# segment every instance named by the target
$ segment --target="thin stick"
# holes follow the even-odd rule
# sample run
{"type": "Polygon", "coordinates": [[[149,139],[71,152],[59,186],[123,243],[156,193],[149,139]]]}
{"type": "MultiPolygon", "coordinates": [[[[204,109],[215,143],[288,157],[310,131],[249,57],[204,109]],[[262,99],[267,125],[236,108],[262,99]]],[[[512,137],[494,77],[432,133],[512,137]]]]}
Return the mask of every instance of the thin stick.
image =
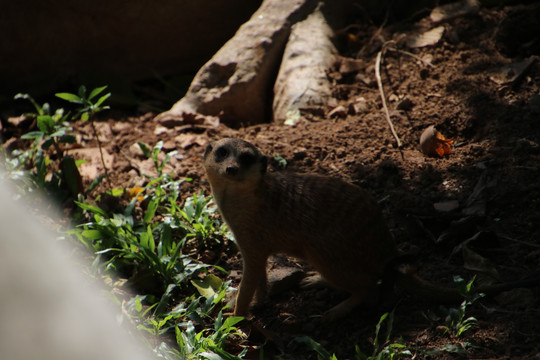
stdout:
{"type": "Polygon", "coordinates": [[[100,153],[101,163],[102,161],[102,166],[104,167],[105,175],[108,176],[108,172],[105,162],[102,149],[102,145],[100,140],[93,120],[90,120],[92,128],[93,128],[94,134],[98,144],[98,148],[100,153]]]}
{"type": "Polygon", "coordinates": [[[392,122],[390,116],[386,102],[385,96],[383,88],[382,81],[380,74],[380,68],[382,53],[385,49],[384,48],[378,52],[376,60],[375,70],[375,74],[380,94],[384,110],[385,110],[386,119],[392,133],[397,143],[397,147],[399,148],[403,147],[400,139],[396,132],[392,122]]]}
{"type": "Polygon", "coordinates": [[[407,55],[423,63],[424,65],[429,66],[433,68],[435,68],[435,66],[427,61],[414,54],[407,51],[397,49],[389,47],[388,50],[392,51],[405,55],[407,55]]]}

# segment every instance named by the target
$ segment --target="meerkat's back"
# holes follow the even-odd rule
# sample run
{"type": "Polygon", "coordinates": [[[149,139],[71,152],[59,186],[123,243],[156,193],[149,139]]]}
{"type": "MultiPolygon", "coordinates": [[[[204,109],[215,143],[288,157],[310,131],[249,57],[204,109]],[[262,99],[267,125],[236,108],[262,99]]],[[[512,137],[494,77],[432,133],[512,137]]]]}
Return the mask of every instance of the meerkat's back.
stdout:
{"type": "Polygon", "coordinates": [[[337,179],[322,176],[276,173],[265,176],[260,186],[260,196],[265,199],[261,204],[259,220],[268,230],[263,236],[272,248],[271,253],[282,253],[303,258],[316,268],[329,282],[342,289],[349,290],[352,281],[358,278],[360,282],[365,282],[369,278],[370,286],[382,276],[387,262],[396,255],[395,244],[387,228],[378,204],[367,192],[356,186],[337,179]]]}

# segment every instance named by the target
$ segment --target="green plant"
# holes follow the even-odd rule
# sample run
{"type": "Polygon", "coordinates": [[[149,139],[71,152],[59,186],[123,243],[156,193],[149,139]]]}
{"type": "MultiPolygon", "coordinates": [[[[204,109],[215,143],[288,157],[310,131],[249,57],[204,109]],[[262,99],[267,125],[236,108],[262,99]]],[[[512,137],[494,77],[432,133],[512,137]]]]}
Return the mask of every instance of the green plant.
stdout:
{"type": "Polygon", "coordinates": [[[96,87],[87,94],[87,88],[83,85],[79,87],[78,94],[69,93],[65,92],[56,94],[57,97],[75,104],[79,105],[73,118],[80,118],[83,122],[90,120],[91,125],[99,148],[102,165],[106,175],[107,173],[107,167],[106,167],[103,155],[102,145],[95,126],[94,119],[95,114],[104,110],[109,109],[109,106],[104,105],[104,103],[111,95],[111,93],[107,93],[97,98],[108,86],[96,87]]]}
{"type": "MultiPolygon", "coordinates": [[[[375,338],[373,341],[373,350],[372,355],[367,355],[360,350],[359,346],[355,346],[355,359],[360,360],[377,360],[398,359],[406,357],[411,357],[412,353],[400,342],[391,344],[390,339],[393,326],[394,314],[394,310],[390,313],[386,313],[382,315],[375,329],[375,338]],[[381,339],[383,325],[385,329],[384,337],[381,339]]],[[[338,360],[335,354],[331,354],[321,345],[309,337],[305,336],[296,338],[293,340],[305,344],[316,352],[319,360],[338,360]]]]}
{"type": "MultiPolygon", "coordinates": [[[[173,156],[177,153],[177,151],[173,151],[166,154],[163,160],[159,160],[159,155],[162,150],[163,146],[163,141],[158,141],[154,147],[150,150],[147,145],[141,142],[138,142],[139,147],[145,156],[151,159],[154,163],[157,173],[157,178],[163,177],[163,170],[165,165],[170,159],[173,156]]],[[[150,177],[149,174],[145,176],[150,177]]]]}
{"type": "Polygon", "coordinates": [[[471,289],[476,277],[474,277],[468,282],[458,276],[454,277],[454,282],[457,286],[464,299],[458,308],[448,308],[441,306],[441,309],[445,315],[445,325],[446,331],[454,336],[459,337],[476,325],[477,319],[473,317],[466,317],[467,308],[480,298],[484,296],[484,294],[478,293],[472,294],[471,289]]]}
{"type": "Polygon", "coordinates": [[[244,318],[240,317],[229,317],[224,320],[221,311],[215,320],[213,329],[205,329],[197,332],[191,321],[182,326],[175,327],[176,341],[179,347],[178,354],[180,359],[199,359],[203,358],[212,360],[215,359],[222,359],[233,360],[240,359],[246,354],[247,348],[239,355],[232,355],[223,349],[226,341],[229,336],[234,335],[244,337],[246,336],[242,333],[234,326],[244,318]]]}
{"type": "Polygon", "coordinates": [[[187,198],[182,209],[179,212],[183,219],[183,227],[188,233],[190,238],[195,238],[199,246],[202,246],[206,243],[211,240],[219,242],[221,237],[227,237],[232,240],[232,235],[228,232],[225,224],[221,224],[216,218],[217,206],[212,203],[212,198],[204,196],[204,191],[200,191],[199,195],[195,194],[187,198]]]}
{"type": "Polygon", "coordinates": [[[279,154],[275,154],[277,155],[274,155],[274,159],[277,163],[280,168],[284,169],[286,168],[288,164],[287,160],[280,155],[279,154]]]}
{"type": "Polygon", "coordinates": [[[48,103],[40,105],[28,94],[17,94],[14,99],[24,99],[30,101],[36,109],[36,113],[29,113],[25,116],[35,118],[37,129],[21,136],[22,139],[34,140],[32,146],[26,151],[15,150],[10,156],[11,160],[6,161],[8,171],[13,173],[19,179],[23,173],[30,181],[31,187],[41,188],[62,198],[60,194],[66,190],[74,196],[82,192],[82,181],[75,161],[71,156],[65,155],[64,144],[72,144],[76,142],[75,136],[70,133],[72,129],[67,121],[69,114],[65,114],[62,108],[58,109],[53,113],[48,103]],[[52,153],[48,150],[55,149],[52,153]]]}
{"type": "Polygon", "coordinates": [[[411,352],[401,342],[395,343],[390,343],[391,334],[393,327],[394,315],[394,311],[383,314],[376,326],[375,333],[375,338],[373,342],[374,349],[371,356],[365,355],[356,345],[356,358],[359,360],[372,360],[397,359],[412,356],[411,352]],[[381,341],[381,330],[384,325],[386,330],[383,338],[381,341]]]}
{"type": "MultiPolygon", "coordinates": [[[[172,175],[164,173],[164,167],[171,157],[175,155],[176,151],[169,152],[164,156],[163,160],[159,160],[159,155],[162,150],[163,142],[159,141],[151,150],[144,143],[138,143],[143,153],[154,162],[157,174],[157,177],[151,180],[147,187],[153,189],[154,196],[151,197],[148,207],[150,209],[157,209],[158,204],[163,204],[164,208],[163,213],[167,220],[173,227],[182,229],[187,235],[188,239],[196,239],[199,247],[203,246],[210,241],[215,241],[219,242],[221,238],[226,237],[232,240],[232,235],[228,231],[226,225],[221,223],[216,217],[217,211],[217,206],[212,203],[212,198],[205,196],[202,190],[198,195],[194,194],[185,200],[183,207],[178,206],[178,200],[179,194],[178,187],[175,182],[171,181],[172,175]]],[[[147,177],[151,178],[148,174],[147,177]]]]}
{"type": "Polygon", "coordinates": [[[166,343],[162,343],[154,350],[161,356],[172,359],[197,359],[201,358],[216,359],[240,359],[247,350],[243,350],[239,355],[232,355],[224,349],[230,336],[246,337],[234,326],[244,318],[240,317],[231,317],[224,319],[222,310],[218,312],[210,327],[203,319],[211,319],[211,313],[230,288],[229,283],[224,283],[218,278],[210,274],[203,280],[198,281],[197,290],[203,295],[197,298],[193,295],[186,299],[169,311],[156,315],[155,308],[160,305],[154,304],[145,308],[142,301],[147,301],[150,297],[137,295],[127,302],[124,308],[130,317],[140,324],[136,327],[156,338],[173,331],[176,339],[177,347],[172,347],[166,343]],[[195,327],[203,327],[198,332],[195,327]]]}
{"type": "MultiPolygon", "coordinates": [[[[129,284],[142,295],[136,295],[127,301],[120,301],[111,291],[111,296],[122,308],[123,314],[136,324],[139,330],[161,343],[155,350],[157,354],[168,359],[240,359],[245,355],[247,348],[235,355],[226,350],[228,339],[246,336],[234,326],[243,318],[235,317],[224,318],[222,312],[225,307],[222,301],[231,290],[230,282],[224,282],[217,276],[211,273],[214,269],[225,271],[219,267],[207,265],[196,260],[196,246],[204,246],[207,242],[218,243],[226,233],[225,226],[221,224],[215,215],[217,208],[203,192],[189,197],[180,206],[180,185],[188,179],[174,180],[172,174],[167,174],[164,169],[174,152],[161,156],[163,143],[159,142],[151,150],[142,146],[143,152],[153,160],[157,171],[157,177],[148,176],[148,182],[144,188],[128,189],[114,189],[97,197],[96,201],[105,196],[115,204],[109,212],[80,196],[76,202],[81,211],[77,214],[82,223],[66,233],[77,239],[96,255],[92,266],[95,270],[108,276],[127,275],[129,284]],[[160,339],[163,335],[175,337],[177,344],[173,345],[160,339]],[[126,202],[124,195],[131,198],[126,202]]],[[[27,94],[20,97],[31,101],[36,108],[37,130],[26,137],[34,140],[32,149],[19,152],[17,157],[6,157],[5,161],[14,175],[26,178],[25,169],[32,167],[35,187],[44,187],[56,176],[65,182],[65,173],[78,170],[74,162],[72,171],[58,160],[57,171],[51,176],[51,166],[59,159],[67,159],[63,146],[74,139],[67,121],[70,116],[59,109],[51,116],[48,104],[40,106],[27,94]]],[[[85,120],[91,120],[94,114],[104,108],[103,104],[110,94],[100,95],[106,87],[94,89],[88,95],[82,86],[78,95],[61,93],[56,96],[81,105],[75,114],[85,120]]]]}

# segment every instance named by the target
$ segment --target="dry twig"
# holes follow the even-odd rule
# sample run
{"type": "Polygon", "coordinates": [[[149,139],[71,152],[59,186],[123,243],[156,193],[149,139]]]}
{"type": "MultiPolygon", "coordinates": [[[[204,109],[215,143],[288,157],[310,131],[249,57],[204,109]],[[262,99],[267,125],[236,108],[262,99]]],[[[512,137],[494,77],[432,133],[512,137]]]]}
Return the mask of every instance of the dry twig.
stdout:
{"type": "Polygon", "coordinates": [[[387,106],[381,77],[380,72],[380,67],[381,63],[382,55],[385,50],[385,46],[378,52],[376,60],[375,69],[375,74],[383,106],[385,113],[387,122],[393,135],[396,140],[398,149],[402,147],[402,144],[400,139],[396,132],[390,117],[389,111],[387,106]]]}
{"type": "Polygon", "coordinates": [[[407,55],[421,62],[425,65],[430,67],[435,68],[435,66],[429,62],[425,60],[414,54],[407,51],[402,50],[389,47],[388,50],[399,53],[405,55],[407,55]]]}

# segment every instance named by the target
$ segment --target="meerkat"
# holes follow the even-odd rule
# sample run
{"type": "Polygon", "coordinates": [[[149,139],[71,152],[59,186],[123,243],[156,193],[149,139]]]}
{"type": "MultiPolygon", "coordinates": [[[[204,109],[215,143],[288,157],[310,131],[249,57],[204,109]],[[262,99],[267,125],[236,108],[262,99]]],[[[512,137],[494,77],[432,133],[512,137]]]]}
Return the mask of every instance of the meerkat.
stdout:
{"type": "MultiPolygon", "coordinates": [[[[283,254],[301,259],[312,265],[328,283],[351,294],[349,298],[328,311],[324,319],[332,320],[343,316],[356,306],[372,298],[389,267],[400,257],[396,245],[377,202],[368,192],[357,186],[338,179],[324,176],[274,172],[266,173],[267,159],[252,143],[239,139],[226,138],[209,144],[204,154],[204,164],[215,201],[223,218],[233,232],[243,260],[243,273],[236,299],[234,314],[238,316],[247,316],[253,297],[258,301],[263,300],[266,293],[266,266],[268,257],[273,254],[283,254]]],[[[395,282],[418,295],[440,302],[459,301],[462,297],[456,289],[437,286],[420,278],[414,274],[395,271],[395,282]]]]}

